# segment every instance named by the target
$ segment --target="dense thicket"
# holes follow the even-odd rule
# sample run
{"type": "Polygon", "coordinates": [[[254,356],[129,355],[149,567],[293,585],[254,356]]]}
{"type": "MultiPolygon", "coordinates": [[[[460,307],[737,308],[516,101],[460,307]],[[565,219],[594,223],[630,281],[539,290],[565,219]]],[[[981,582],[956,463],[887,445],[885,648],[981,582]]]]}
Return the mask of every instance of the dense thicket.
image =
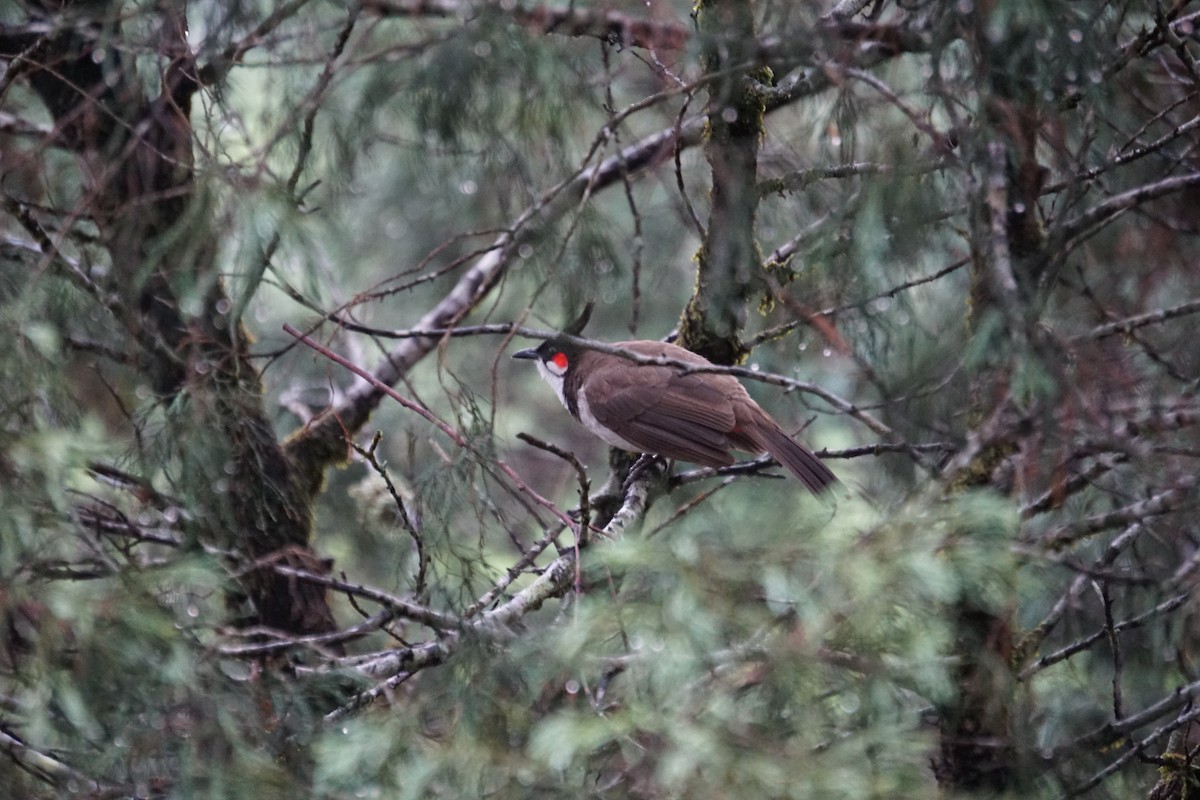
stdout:
{"type": "Polygon", "coordinates": [[[664,0],[556,5],[462,0],[255,3],[25,0],[0,7],[0,535],[0,794],[11,797],[666,797],[1191,796],[1200,686],[1196,626],[1200,247],[1200,9],[1176,2],[664,0]],[[510,353],[566,324],[589,301],[597,306],[586,334],[600,341],[669,337],[735,372],[764,406],[823,455],[842,480],[830,503],[810,497],[766,458],[717,471],[609,454],[510,353]]]}

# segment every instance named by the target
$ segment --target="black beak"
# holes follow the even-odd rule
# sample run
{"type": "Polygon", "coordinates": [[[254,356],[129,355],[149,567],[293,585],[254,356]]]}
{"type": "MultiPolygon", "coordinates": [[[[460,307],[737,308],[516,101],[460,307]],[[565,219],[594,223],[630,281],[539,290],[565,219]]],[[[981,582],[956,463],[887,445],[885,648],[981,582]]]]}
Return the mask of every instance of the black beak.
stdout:
{"type": "Polygon", "coordinates": [[[511,357],[515,359],[524,359],[535,360],[539,358],[536,349],[525,349],[513,353],[511,357]]]}

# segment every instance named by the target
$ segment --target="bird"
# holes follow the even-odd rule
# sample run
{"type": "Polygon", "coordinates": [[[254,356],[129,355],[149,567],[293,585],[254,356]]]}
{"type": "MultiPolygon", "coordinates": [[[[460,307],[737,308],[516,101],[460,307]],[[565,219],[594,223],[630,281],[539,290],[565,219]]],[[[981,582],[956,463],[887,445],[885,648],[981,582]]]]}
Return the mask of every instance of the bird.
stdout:
{"type": "MultiPolygon", "coordinates": [[[[511,358],[535,361],[539,374],[551,386],[567,411],[600,439],[622,450],[656,455],[710,467],[729,466],[735,462],[731,450],[770,454],[817,496],[835,485],[837,477],[812,451],[789,435],[750,395],[735,377],[725,373],[693,372],[678,366],[641,364],[627,358],[582,347],[562,335],[544,340],[539,347],[517,351],[511,358]]],[[[651,359],[666,359],[701,368],[713,366],[712,362],[678,345],[659,341],[639,340],[614,343],[613,347],[651,359]]]]}

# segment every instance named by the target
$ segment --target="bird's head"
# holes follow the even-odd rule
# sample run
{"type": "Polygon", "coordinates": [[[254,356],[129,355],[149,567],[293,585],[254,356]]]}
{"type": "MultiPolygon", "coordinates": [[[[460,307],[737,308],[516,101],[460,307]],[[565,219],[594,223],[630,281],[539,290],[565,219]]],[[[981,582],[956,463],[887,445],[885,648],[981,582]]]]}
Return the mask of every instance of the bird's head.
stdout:
{"type": "Polygon", "coordinates": [[[582,351],[564,340],[555,338],[547,340],[537,347],[518,351],[511,356],[515,359],[535,360],[539,372],[543,378],[561,394],[561,388],[568,372],[582,351]]]}
{"type": "MultiPolygon", "coordinates": [[[[547,340],[537,347],[518,351],[511,356],[516,359],[535,360],[540,375],[554,388],[560,399],[564,399],[563,387],[566,376],[584,351],[559,336],[547,340]]],[[[594,305],[589,301],[585,306],[580,316],[563,329],[563,333],[573,336],[580,335],[590,318],[594,305]]]]}

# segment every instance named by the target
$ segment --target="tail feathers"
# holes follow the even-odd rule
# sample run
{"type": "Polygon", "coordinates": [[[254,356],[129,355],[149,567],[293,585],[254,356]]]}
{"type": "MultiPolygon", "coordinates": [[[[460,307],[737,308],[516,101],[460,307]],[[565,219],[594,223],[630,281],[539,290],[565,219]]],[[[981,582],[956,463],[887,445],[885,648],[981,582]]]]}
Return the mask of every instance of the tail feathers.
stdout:
{"type": "Polygon", "coordinates": [[[812,492],[819,495],[837,482],[836,476],[814,453],[791,437],[773,423],[756,427],[753,438],[760,449],[769,453],[806,486],[812,492]]]}

